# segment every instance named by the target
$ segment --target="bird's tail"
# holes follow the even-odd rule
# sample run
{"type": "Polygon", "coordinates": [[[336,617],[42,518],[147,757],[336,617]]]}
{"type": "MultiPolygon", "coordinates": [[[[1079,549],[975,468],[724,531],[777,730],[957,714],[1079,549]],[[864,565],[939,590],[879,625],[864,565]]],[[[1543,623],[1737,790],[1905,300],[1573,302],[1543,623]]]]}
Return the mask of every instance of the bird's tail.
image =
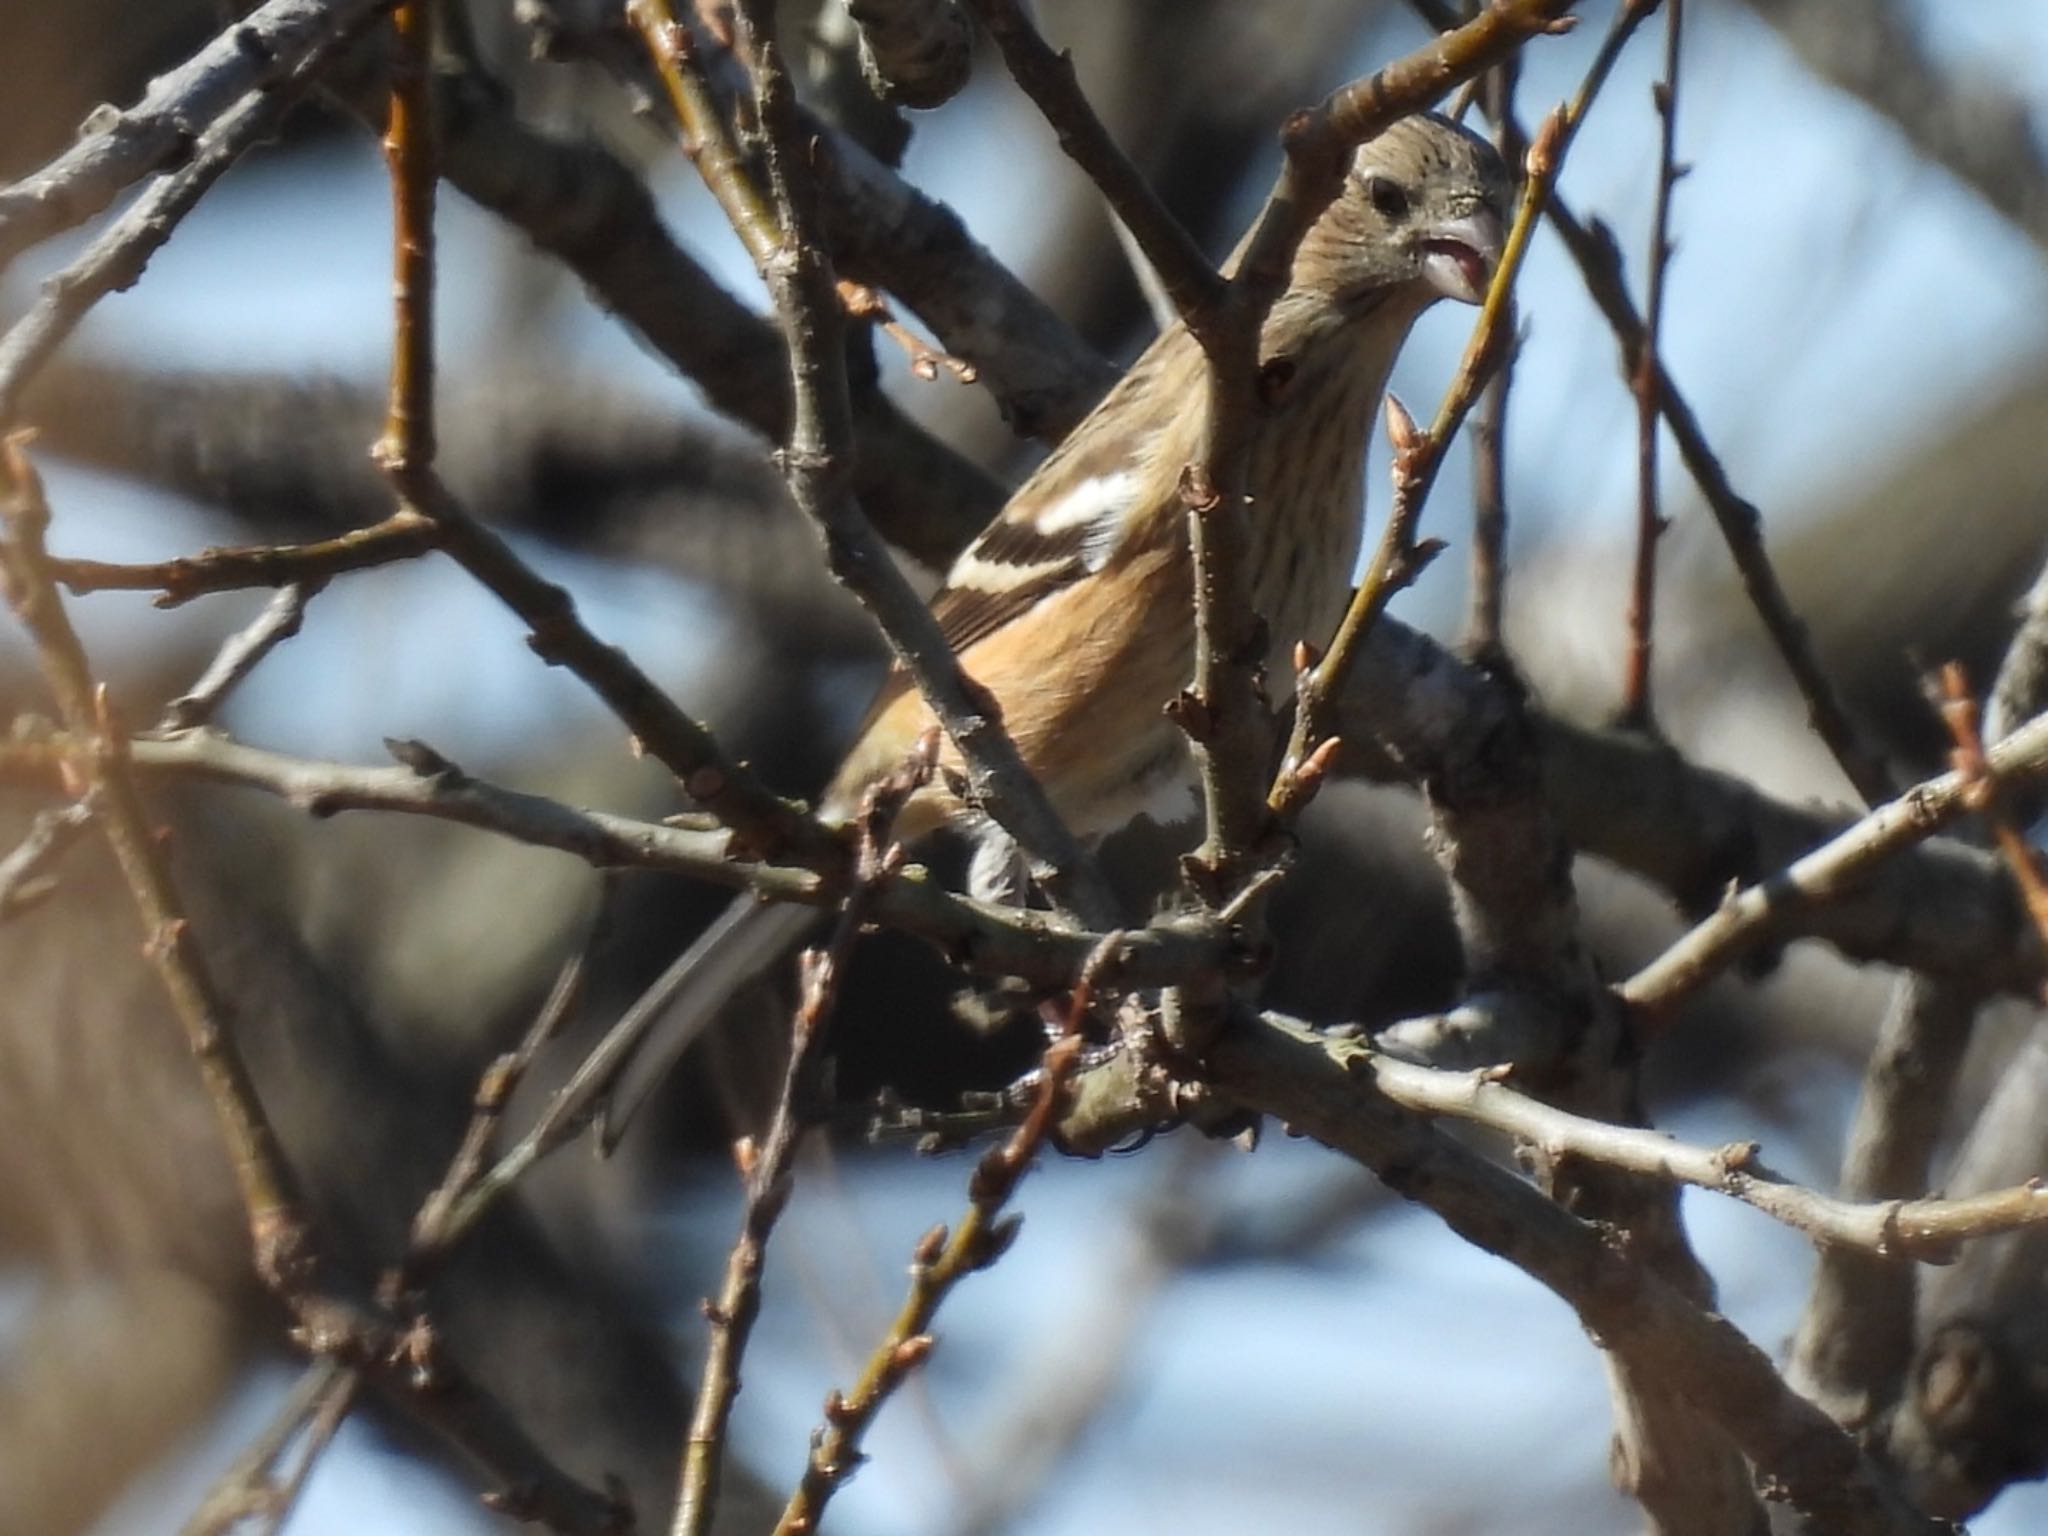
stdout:
{"type": "Polygon", "coordinates": [[[765,903],[745,894],[731,904],[622,1016],[581,1066],[566,1092],[581,1096],[595,1106],[600,1151],[608,1152],[617,1145],[634,1115],[735,993],[789,952],[818,914],[810,907],[787,903],[765,903]]]}

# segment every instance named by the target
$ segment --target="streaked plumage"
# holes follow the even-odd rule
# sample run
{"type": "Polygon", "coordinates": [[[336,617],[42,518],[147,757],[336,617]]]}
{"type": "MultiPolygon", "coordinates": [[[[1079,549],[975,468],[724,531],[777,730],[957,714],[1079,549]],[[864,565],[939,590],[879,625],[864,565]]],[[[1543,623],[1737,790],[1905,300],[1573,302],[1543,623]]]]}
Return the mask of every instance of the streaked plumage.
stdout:
{"type": "MultiPolygon", "coordinates": [[[[933,606],[966,671],[996,697],[1011,735],[1063,818],[1083,837],[1110,831],[1143,811],[1167,817],[1193,810],[1186,743],[1161,710],[1190,680],[1193,652],[1191,556],[1179,482],[1200,441],[1204,356],[1179,323],[1155,340],[1106,398],[1042,464],[953,567],[933,606]]],[[[1362,536],[1361,463],[1390,368],[1416,317],[1440,296],[1478,302],[1500,248],[1510,180],[1490,145],[1438,116],[1405,119],[1359,151],[1345,189],[1309,232],[1261,337],[1261,406],[1250,447],[1251,592],[1273,638],[1268,677],[1277,697],[1292,686],[1287,658],[1297,640],[1324,643],[1342,612],[1362,536]]],[[[664,1041],[639,1051],[631,1076],[648,1087],[738,985],[781,952],[804,920],[747,899],[684,956],[614,1031],[623,1036],[671,1013],[664,1041]]],[[[867,786],[899,765],[933,717],[900,674],[887,681],[822,803],[826,815],[850,815],[867,786]]],[[[950,820],[974,825],[940,773],[903,812],[897,834],[911,840],[950,820]]],[[[623,1083],[614,1100],[626,1114],[640,1094],[623,1083]]],[[[948,744],[941,767],[959,764],[948,744]]]]}

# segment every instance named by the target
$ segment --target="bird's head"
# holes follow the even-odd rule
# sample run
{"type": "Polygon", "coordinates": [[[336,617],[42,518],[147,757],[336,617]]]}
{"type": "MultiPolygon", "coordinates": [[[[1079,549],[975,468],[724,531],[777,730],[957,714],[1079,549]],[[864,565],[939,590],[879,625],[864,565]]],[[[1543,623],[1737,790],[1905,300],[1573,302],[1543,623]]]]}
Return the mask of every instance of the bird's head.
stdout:
{"type": "Polygon", "coordinates": [[[1344,188],[1302,244],[1293,287],[1318,290],[1347,309],[1371,307],[1388,298],[1404,299],[1416,311],[1441,296],[1480,304],[1500,258],[1513,197],[1511,175],[1492,146],[1477,135],[1437,114],[1421,114],[1401,120],[1356,151],[1344,188]]]}

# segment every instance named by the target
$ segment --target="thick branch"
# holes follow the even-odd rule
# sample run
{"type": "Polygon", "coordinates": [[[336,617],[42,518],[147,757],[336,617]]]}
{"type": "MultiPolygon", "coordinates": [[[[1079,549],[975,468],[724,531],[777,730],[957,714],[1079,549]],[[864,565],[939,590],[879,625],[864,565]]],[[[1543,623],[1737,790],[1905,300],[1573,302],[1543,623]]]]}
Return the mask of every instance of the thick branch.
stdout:
{"type": "Polygon", "coordinates": [[[1694,1407],[1736,1443],[1764,1481],[1834,1536],[1952,1536],[1951,1527],[1906,1507],[1840,1425],[1784,1385],[1768,1357],[1722,1317],[1703,1309],[1611,1244],[1598,1228],[1568,1213],[1519,1180],[1393,1104],[1333,1058],[1326,1042],[1303,1025],[1271,1016],[1237,1019],[1209,1058],[1215,1083],[1243,1106],[1272,1116],[1369,1166],[1399,1193],[1436,1211],[1460,1237],[1515,1264],[1570,1304],[1602,1347],[1643,1373],[1681,1385],[1694,1407]]]}
{"type": "Polygon", "coordinates": [[[107,209],[123,189],[153,172],[179,164],[231,108],[242,109],[249,93],[278,90],[312,54],[358,26],[390,0],[270,0],[222,31],[185,63],[153,80],[142,101],[122,112],[104,108],[89,119],[77,143],[40,171],[0,191],[0,269],[29,246],[107,209]]]}
{"type": "MultiPolygon", "coordinates": [[[[133,741],[131,752],[137,771],[239,785],[268,792],[316,818],[361,809],[425,816],[489,831],[534,846],[559,850],[598,868],[643,868],[687,875],[775,899],[829,907],[844,897],[851,869],[834,844],[816,866],[764,860],[739,834],[709,826],[679,826],[579,808],[477,779],[418,744],[401,743],[411,766],[363,767],[290,757],[201,730],[133,741]]],[[[920,867],[912,866],[876,895],[871,914],[875,921],[926,939],[960,965],[981,974],[1013,975],[1046,987],[1070,986],[1102,935],[1058,927],[1043,913],[978,903],[946,891],[920,867]]],[[[1106,981],[1121,986],[1156,986],[1248,967],[1249,957],[1234,952],[1222,936],[1192,923],[1167,921],[1126,932],[1106,981]]],[[[0,778],[58,787],[67,765],[86,747],[65,737],[37,743],[0,744],[0,778]]]]}

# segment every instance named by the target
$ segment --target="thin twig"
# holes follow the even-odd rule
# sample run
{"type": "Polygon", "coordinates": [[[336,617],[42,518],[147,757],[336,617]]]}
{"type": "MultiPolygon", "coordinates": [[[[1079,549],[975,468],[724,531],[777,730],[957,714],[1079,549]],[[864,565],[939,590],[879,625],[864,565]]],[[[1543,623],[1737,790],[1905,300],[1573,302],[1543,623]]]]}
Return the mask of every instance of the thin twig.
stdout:
{"type": "MultiPolygon", "coordinates": [[[[1659,358],[1650,367],[1661,414],[1730,549],[1745,590],[1807,706],[1811,724],[1865,804],[1876,805],[1893,794],[1891,774],[1880,755],[1862,739],[1813,652],[1806,627],[1793,608],[1763,546],[1761,513],[1737,494],[1694,414],[1659,358]]],[[[1549,215],[1619,343],[1625,372],[1632,379],[1647,345],[1646,327],[1628,294],[1620,253],[1605,225],[1583,226],[1560,199],[1552,197],[1549,215]]]]}
{"type": "Polygon", "coordinates": [[[85,221],[109,206],[124,188],[152,172],[178,165],[230,110],[244,106],[251,94],[280,88],[311,54],[361,26],[386,0],[269,0],[220,32],[182,65],[152,80],[141,102],[121,112],[104,107],[90,115],[77,141],[47,166],[0,191],[0,269],[30,245],[85,221]]]}
{"type": "Polygon", "coordinates": [[[53,559],[53,574],[72,593],[80,595],[109,590],[156,591],[156,607],[175,608],[201,595],[256,587],[319,586],[337,575],[414,559],[437,548],[441,538],[434,523],[410,508],[403,508],[379,522],[325,539],[296,544],[224,546],[156,563],[124,564],[77,559],[53,559]]]}
{"type": "MultiPolygon", "coordinates": [[[[1469,570],[1469,613],[1466,638],[1468,652],[1489,668],[1506,664],[1505,621],[1508,524],[1505,453],[1509,400],[1520,339],[1512,338],[1485,388],[1479,410],[1471,425],[1473,468],[1473,539],[1469,570]]],[[[1494,125],[1494,143],[1505,166],[1524,165],[1529,149],[1514,118],[1514,98],[1520,75],[1520,56],[1514,54],[1479,79],[1482,105],[1494,125]]],[[[1512,311],[1508,322],[1511,333],[1518,329],[1512,311]]]]}
{"type": "Polygon", "coordinates": [[[630,12],[660,70],[693,157],[762,271],[782,321],[790,354],[794,402],[783,467],[794,501],[820,527],[833,575],[862,600],[965,764],[966,799],[1012,834],[1030,861],[1033,878],[1055,903],[1098,929],[1113,926],[1118,904],[1089,854],[1065,827],[1009,737],[992,700],[962,672],[927,605],[917,596],[846,489],[854,445],[840,331],[843,310],[816,226],[793,96],[767,16],[742,7],[757,81],[754,109],[765,138],[769,191],[764,198],[745,171],[689,40],[665,0],[634,0],[630,12]]]}
{"type": "MultiPolygon", "coordinates": [[[[701,822],[673,825],[576,807],[478,779],[436,754],[408,752],[407,766],[367,767],[297,757],[247,745],[208,729],[133,741],[130,754],[138,772],[233,784],[270,793],[316,818],[363,809],[431,817],[492,832],[533,846],[556,849],[599,868],[639,868],[680,873],[775,900],[832,906],[843,897],[850,865],[834,856],[816,866],[766,861],[734,832],[701,822]]],[[[925,870],[914,867],[876,898],[874,921],[926,939],[962,967],[979,974],[1014,975],[1046,987],[1068,987],[1103,936],[1058,924],[1043,912],[978,902],[947,890],[925,870]]],[[[1200,919],[1170,918],[1127,932],[1114,975],[1120,986],[1159,986],[1214,973],[1244,974],[1253,962],[1226,934],[1200,919]]],[[[91,751],[88,739],[63,734],[19,743],[0,743],[0,777],[59,789],[91,751]]]]}
{"type": "Polygon", "coordinates": [[[972,0],[972,7],[1000,51],[1014,79],[1052,127],[1060,148],[1088,175],[1136,243],[1181,318],[1190,319],[1219,303],[1226,285],[1195,242],[1116,143],[1080,89],[1070,55],[1047,44],[1017,0],[972,0]]]}
{"type": "Polygon", "coordinates": [[[92,822],[93,810],[89,797],[63,807],[37,812],[21,842],[0,859],[0,923],[26,911],[50,896],[57,887],[49,872],[92,822]]]}
{"type": "Polygon", "coordinates": [[[927,382],[935,381],[943,370],[960,384],[969,386],[978,380],[978,372],[971,363],[931,346],[898,320],[881,294],[869,285],[841,277],[835,285],[849,318],[871,322],[903,350],[913,376],[927,382]]]}
{"type": "Polygon", "coordinates": [[[1638,519],[1627,622],[1629,639],[1618,723],[1637,729],[1649,729],[1653,726],[1652,674],[1657,546],[1667,525],[1660,511],[1657,458],[1660,407],[1657,364],[1668,265],[1673,251],[1668,232],[1673,190],[1684,169],[1674,160],[1683,0],[1669,0],[1663,78],[1652,85],[1652,98],[1660,119],[1659,160],[1647,269],[1643,343],[1630,382],[1637,403],[1638,519]]]}
{"type": "Polygon", "coordinates": [[[471,1118],[441,1181],[423,1202],[412,1223],[406,1256],[384,1285],[394,1295],[415,1290],[517,1180],[496,1176],[499,1166],[488,1161],[511,1100],[542,1048],[559,1035],[583,1001],[592,953],[604,935],[613,884],[607,879],[581,947],[562,965],[545,1000],[514,1049],[495,1058],[481,1075],[472,1097],[471,1118]]]}
{"type": "Polygon", "coordinates": [[[715,1514],[728,1420],[740,1387],[739,1368],[759,1312],[767,1244],[791,1194],[801,1136],[815,1116],[822,1083],[827,1025],[873,894],[903,869],[902,847],[889,844],[889,829],[902,805],[929,776],[935,763],[937,738],[932,732],[901,769],[869,790],[862,805],[856,878],[827,947],[802,954],[801,990],[783,1084],[766,1136],[758,1145],[747,1139],[738,1149],[747,1188],[741,1230],[730,1252],[719,1296],[703,1304],[711,1335],[685,1443],[673,1536],[707,1536],[715,1514]]]}
{"type": "Polygon", "coordinates": [[[1961,664],[1952,661],[1941,670],[1937,696],[1940,714],[1955,743],[1950,757],[1956,772],[1966,780],[1965,797],[1970,809],[1982,817],[2021,894],[2028,913],[2044,943],[2048,946],[2048,875],[2044,875],[2041,858],[2002,802],[1998,777],[1990,764],[1979,723],[1979,711],[1961,664]]]}
{"type": "Polygon", "coordinates": [[[209,723],[231,693],[279,644],[299,633],[306,608],[319,586],[295,582],[278,591],[251,622],[228,638],[191,689],[167,703],[157,729],[167,731],[187,729],[209,723]]]}
{"type": "MultiPolygon", "coordinates": [[[[861,1462],[864,1436],[886,1401],[934,1347],[930,1326],[943,1301],[963,1278],[996,1262],[1014,1241],[1022,1220],[1002,1213],[1051,1130],[1067,1081],[1081,1059],[1080,1027],[1091,1005],[1100,972],[1094,965],[1084,968],[1068,1009],[1065,1030],[1044,1054],[1037,1097],[1026,1117],[1006,1141],[983,1156],[969,1182],[967,1210],[951,1230],[936,1225],[921,1238],[913,1254],[908,1294],[850,1391],[829,1393],[804,1471],[775,1528],[774,1536],[806,1536],[815,1531],[831,1498],[861,1462]]],[[[1100,953],[1106,959],[1112,948],[1107,939],[1100,953]]]]}
{"type": "Polygon", "coordinates": [[[1394,594],[1411,583],[1442,546],[1434,541],[1418,543],[1414,533],[1446,451],[1492,370],[1504,357],[1513,320],[1513,288],[1572,132],[1618,51],[1617,26],[1578,96],[1575,111],[1561,108],[1547,117],[1530,148],[1523,195],[1482,309],[1457,370],[1428,432],[1421,431],[1394,397],[1388,396],[1387,416],[1394,449],[1392,501],[1382,539],[1326,653],[1298,682],[1296,719],[1284,759],[1267,797],[1273,814],[1287,820],[1299,814],[1316,792],[1333,751],[1336,703],[1374,625],[1394,594]]]}
{"type": "MultiPolygon", "coordinates": [[[[1878,806],[1851,827],[1770,878],[1728,897],[1716,912],[1679,939],[1620,987],[1624,1000],[1654,1019],[1715,977],[1738,956],[1763,941],[1800,911],[1850,894],[1875,866],[1910,844],[1921,841],[1972,810],[1977,778],[1958,771],[1916,785],[1897,799],[1878,806]]],[[[2023,725],[1984,755],[1993,776],[2039,772],[2048,761],[2048,715],[2023,725]]]]}
{"type": "Polygon", "coordinates": [[[1269,815],[1263,765],[1270,763],[1271,721],[1261,697],[1258,661],[1265,651],[1250,598],[1245,501],[1260,339],[1266,318],[1289,279],[1301,240],[1339,192],[1355,147],[1520,48],[1530,37],[1569,27],[1570,0],[1506,0],[1376,73],[1342,86],[1317,107],[1295,114],[1283,131],[1284,167],[1220,301],[1190,317],[1189,328],[1209,361],[1200,452],[1183,480],[1194,569],[1195,669],[1182,721],[1200,723],[1189,735],[1202,792],[1205,836],[1185,866],[1205,900],[1229,900],[1249,875],[1269,815]]]}
{"type": "Polygon", "coordinates": [[[353,36],[353,28],[330,25],[307,45],[294,66],[273,84],[249,91],[192,144],[190,156],[176,171],[165,174],[94,240],[78,258],[42,284],[36,303],[0,337],[0,428],[15,423],[24,388],[91,309],[109,293],[130,287],[139,279],[149,260],[169,239],[197,203],[248,149],[274,132],[288,109],[353,36]]]}
{"type": "Polygon", "coordinates": [[[315,1462],[340,1425],[362,1382],[360,1373],[333,1358],[322,1358],[309,1365],[266,1427],[244,1449],[232,1466],[216,1481],[180,1529],[178,1536],[241,1536],[248,1522],[261,1522],[256,1532],[275,1532],[288,1517],[315,1462]],[[281,1474],[279,1468],[296,1443],[298,1454],[281,1474]]]}

